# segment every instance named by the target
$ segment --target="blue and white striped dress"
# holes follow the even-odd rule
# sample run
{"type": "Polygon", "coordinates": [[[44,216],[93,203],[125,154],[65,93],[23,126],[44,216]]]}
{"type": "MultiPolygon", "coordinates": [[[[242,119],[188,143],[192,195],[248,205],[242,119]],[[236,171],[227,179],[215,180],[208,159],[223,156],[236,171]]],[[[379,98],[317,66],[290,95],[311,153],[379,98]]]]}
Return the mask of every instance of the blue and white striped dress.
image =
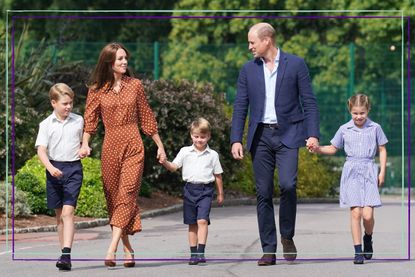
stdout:
{"type": "Polygon", "coordinates": [[[380,125],[367,118],[363,128],[356,127],[352,119],[340,127],[331,141],[332,145],[339,149],[344,148],[346,155],[346,161],[343,167],[340,185],[340,207],[363,207],[368,206],[377,207],[381,206],[381,202],[378,187],[378,167],[375,163],[375,158],[379,145],[385,145],[388,141],[380,125]]]}

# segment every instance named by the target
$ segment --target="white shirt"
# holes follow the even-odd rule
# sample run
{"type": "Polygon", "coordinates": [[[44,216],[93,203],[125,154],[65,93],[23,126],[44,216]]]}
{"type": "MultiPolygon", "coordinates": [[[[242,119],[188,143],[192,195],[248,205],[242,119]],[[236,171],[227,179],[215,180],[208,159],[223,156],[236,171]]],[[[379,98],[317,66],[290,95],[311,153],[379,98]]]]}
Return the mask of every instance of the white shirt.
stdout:
{"type": "Polygon", "coordinates": [[[36,147],[41,146],[45,146],[47,149],[47,153],[50,160],[59,161],[72,161],[79,160],[78,152],[82,140],[83,126],[84,122],[82,116],[72,113],[63,121],[59,121],[54,112],[39,124],[39,130],[35,145],[36,147]]]}
{"type": "Polygon", "coordinates": [[[277,123],[277,118],[275,108],[276,83],[277,77],[277,71],[279,63],[280,53],[279,48],[276,57],[274,61],[275,65],[271,73],[266,65],[265,61],[262,58],[263,64],[264,75],[265,83],[265,92],[264,115],[262,121],[264,123],[277,123]]]}
{"type": "Polygon", "coordinates": [[[211,149],[210,149],[208,145],[204,151],[200,152],[193,145],[185,147],[182,147],[179,152],[175,158],[172,162],[179,168],[183,167],[182,170],[182,177],[184,181],[193,183],[202,184],[207,184],[216,180],[214,174],[219,174],[223,173],[223,171],[219,160],[219,156],[217,152],[211,149]]]}

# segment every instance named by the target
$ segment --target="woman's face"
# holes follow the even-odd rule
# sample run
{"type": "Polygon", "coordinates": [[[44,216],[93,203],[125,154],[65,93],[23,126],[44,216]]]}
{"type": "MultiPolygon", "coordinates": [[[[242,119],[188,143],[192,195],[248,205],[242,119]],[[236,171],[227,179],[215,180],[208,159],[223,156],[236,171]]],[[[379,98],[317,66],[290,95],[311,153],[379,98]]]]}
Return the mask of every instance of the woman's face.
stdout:
{"type": "Polygon", "coordinates": [[[115,61],[112,67],[113,70],[115,74],[122,74],[126,73],[128,64],[127,55],[124,49],[121,48],[117,50],[116,55],[115,61]]]}

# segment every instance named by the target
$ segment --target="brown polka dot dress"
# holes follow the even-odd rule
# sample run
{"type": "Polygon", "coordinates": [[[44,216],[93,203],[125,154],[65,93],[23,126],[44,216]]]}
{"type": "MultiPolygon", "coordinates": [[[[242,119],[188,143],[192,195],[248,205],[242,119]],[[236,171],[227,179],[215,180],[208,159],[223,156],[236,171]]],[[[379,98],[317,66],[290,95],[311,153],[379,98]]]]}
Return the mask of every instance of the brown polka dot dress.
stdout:
{"type": "Polygon", "coordinates": [[[144,148],[139,130],[139,126],[144,134],[151,136],[157,133],[157,123],[153,113],[147,102],[143,87],[140,80],[125,76],[121,80],[121,86],[118,92],[112,89],[107,90],[107,85],[98,91],[89,89],[84,117],[85,124],[84,131],[90,134],[96,133],[99,117],[104,123],[105,133],[101,156],[102,168],[102,176],[109,217],[111,226],[115,226],[123,229],[123,234],[132,234],[141,231],[141,225],[140,210],[137,203],[138,195],[140,188],[144,164],[144,148]]]}

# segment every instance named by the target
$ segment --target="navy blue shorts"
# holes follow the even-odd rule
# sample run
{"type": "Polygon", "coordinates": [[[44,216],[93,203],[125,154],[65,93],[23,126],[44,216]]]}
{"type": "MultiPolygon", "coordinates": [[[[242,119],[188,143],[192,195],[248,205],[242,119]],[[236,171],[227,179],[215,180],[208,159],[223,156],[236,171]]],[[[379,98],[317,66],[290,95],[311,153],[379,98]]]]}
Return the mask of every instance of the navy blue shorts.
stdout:
{"type": "Polygon", "coordinates": [[[54,177],[46,170],[47,183],[46,187],[47,197],[47,207],[50,209],[59,209],[63,207],[63,205],[70,205],[76,207],[77,200],[79,195],[82,183],[83,177],[82,163],[78,160],[79,161],[68,162],[64,162],[50,161],[55,167],[62,171],[63,176],[59,178],[54,177]]]}
{"type": "Polygon", "coordinates": [[[196,224],[197,220],[204,219],[208,221],[208,225],[210,222],[209,214],[210,214],[212,200],[215,189],[214,188],[214,182],[207,184],[199,184],[185,183],[183,193],[184,196],[183,211],[184,224],[196,224]]]}

